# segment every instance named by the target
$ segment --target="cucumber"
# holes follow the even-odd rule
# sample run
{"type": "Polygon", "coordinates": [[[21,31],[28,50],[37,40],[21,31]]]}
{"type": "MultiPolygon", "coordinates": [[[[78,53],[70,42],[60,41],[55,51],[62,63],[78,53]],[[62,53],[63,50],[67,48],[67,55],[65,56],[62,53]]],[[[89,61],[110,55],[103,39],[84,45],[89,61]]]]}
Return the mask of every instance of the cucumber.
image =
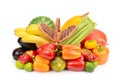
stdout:
{"type": "Polygon", "coordinates": [[[39,16],[34,18],[30,21],[29,25],[33,24],[37,24],[44,23],[51,27],[53,29],[55,29],[55,24],[54,23],[49,17],[45,16],[39,16]]]}

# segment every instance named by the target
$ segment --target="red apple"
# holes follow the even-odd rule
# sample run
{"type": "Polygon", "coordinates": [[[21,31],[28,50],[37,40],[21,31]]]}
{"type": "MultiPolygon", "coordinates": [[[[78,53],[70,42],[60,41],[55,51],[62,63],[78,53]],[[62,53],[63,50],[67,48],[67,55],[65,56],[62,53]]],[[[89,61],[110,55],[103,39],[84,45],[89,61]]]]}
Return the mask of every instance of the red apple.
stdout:
{"type": "Polygon", "coordinates": [[[94,29],[82,42],[83,45],[85,41],[88,40],[96,40],[98,44],[105,46],[107,43],[107,38],[105,33],[104,32],[97,29],[94,29]]]}

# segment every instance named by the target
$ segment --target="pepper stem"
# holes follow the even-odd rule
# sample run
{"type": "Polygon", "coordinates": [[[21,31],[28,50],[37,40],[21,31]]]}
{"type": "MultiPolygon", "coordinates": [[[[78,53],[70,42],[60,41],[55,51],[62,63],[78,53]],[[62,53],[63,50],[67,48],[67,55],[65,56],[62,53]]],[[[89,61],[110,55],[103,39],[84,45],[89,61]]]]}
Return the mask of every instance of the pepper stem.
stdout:
{"type": "Polygon", "coordinates": [[[99,52],[103,51],[103,47],[100,45],[98,45],[98,50],[99,52]]]}

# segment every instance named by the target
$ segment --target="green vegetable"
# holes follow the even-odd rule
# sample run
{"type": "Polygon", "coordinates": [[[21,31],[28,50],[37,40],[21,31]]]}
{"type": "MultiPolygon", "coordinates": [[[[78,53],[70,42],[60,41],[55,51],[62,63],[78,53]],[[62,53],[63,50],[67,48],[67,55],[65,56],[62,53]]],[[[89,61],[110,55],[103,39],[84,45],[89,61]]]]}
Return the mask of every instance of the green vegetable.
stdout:
{"type": "Polygon", "coordinates": [[[24,64],[22,63],[18,60],[17,62],[16,60],[16,64],[15,64],[18,69],[24,69],[24,64]]]}
{"type": "Polygon", "coordinates": [[[78,37],[77,36],[76,34],[78,34],[80,30],[84,28],[84,26],[86,26],[88,22],[86,19],[85,17],[81,23],[81,25],[77,27],[77,29],[70,38],[67,39],[60,43],[65,44],[69,44],[75,40],[73,39],[78,37]]]}
{"type": "Polygon", "coordinates": [[[93,30],[95,26],[95,24],[92,20],[91,21],[89,17],[84,17],[86,18],[83,18],[82,22],[78,25],[77,29],[71,37],[67,39],[60,43],[63,44],[70,44],[79,45],[80,42],[93,30]]]}
{"type": "Polygon", "coordinates": [[[54,23],[49,17],[43,16],[39,16],[34,18],[30,21],[29,25],[32,24],[37,24],[44,23],[51,27],[51,28],[55,29],[55,27],[54,23]]]}
{"type": "Polygon", "coordinates": [[[32,71],[33,68],[31,67],[33,66],[31,62],[29,62],[25,64],[24,67],[25,71],[29,71],[28,72],[32,71]]]}
{"type": "Polygon", "coordinates": [[[55,57],[55,59],[51,61],[50,65],[52,69],[53,70],[57,72],[63,71],[65,69],[66,65],[66,61],[64,60],[60,57],[55,57]]]}
{"type": "Polygon", "coordinates": [[[98,61],[96,61],[90,62],[88,60],[85,64],[85,71],[88,72],[93,72],[98,65],[98,61]]]}
{"type": "Polygon", "coordinates": [[[94,64],[95,68],[98,66],[98,61],[93,61],[92,63],[94,64]]]}

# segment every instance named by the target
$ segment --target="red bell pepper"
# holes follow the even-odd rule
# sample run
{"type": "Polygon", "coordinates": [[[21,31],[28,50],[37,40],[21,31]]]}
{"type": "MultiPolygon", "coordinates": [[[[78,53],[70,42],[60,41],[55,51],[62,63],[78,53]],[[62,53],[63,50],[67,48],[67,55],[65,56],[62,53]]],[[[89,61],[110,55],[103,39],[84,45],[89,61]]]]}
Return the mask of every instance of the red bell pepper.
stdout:
{"type": "Polygon", "coordinates": [[[37,52],[40,56],[50,60],[54,59],[55,55],[56,55],[55,51],[57,47],[56,46],[55,44],[48,44],[50,43],[42,45],[37,49],[37,52]]]}
{"type": "Polygon", "coordinates": [[[68,60],[67,63],[67,68],[68,70],[77,71],[83,71],[84,69],[85,64],[83,56],[80,57],[80,58],[72,60],[68,60]]]}

